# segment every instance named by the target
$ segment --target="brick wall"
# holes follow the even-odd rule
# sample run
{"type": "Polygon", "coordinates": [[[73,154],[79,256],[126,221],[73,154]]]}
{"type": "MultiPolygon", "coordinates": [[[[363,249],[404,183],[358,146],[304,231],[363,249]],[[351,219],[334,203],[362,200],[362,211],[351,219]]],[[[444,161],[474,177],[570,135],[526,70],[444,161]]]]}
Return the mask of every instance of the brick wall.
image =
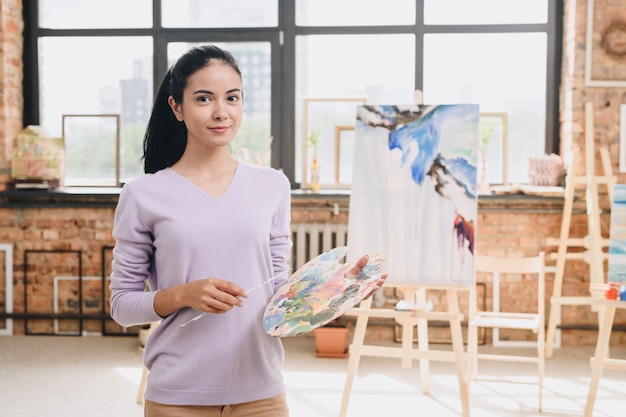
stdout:
{"type": "MultiPolygon", "coordinates": [[[[103,260],[103,247],[114,245],[112,232],[114,209],[113,202],[109,208],[89,208],[71,207],[49,208],[26,207],[22,208],[0,208],[0,242],[12,243],[14,252],[13,285],[14,311],[43,314],[55,311],[59,313],[78,313],[78,281],[57,281],[58,301],[55,307],[53,300],[55,277],[76,277],[81,273],[84,280],[82,289],[83,305],[83,313],[99,314],[102,310],[102,291],[101,278],[103,264],[109,271],[110,255],[103,260]],[[29,305],[25,306],[25,288],[29,305]],[[26,268],[24,261],[29,250],[26,268]]],[[[23,320],[15,320],[14,325],[14,334],[28,334],[52,333],[54,324],[53,320],[29,320],[27,331],[23,320]]],[[[78,332],[79,322],[75,320],[62,320],[57,323],[61,332],[78,332]]],[[[101,322],[96,320],[84,322],[84,331],[101,332],[101,322]]],[[[110,332],[122,331],[118,326],[112,326],[110,332]]]]}
{"type": "Polygon", "coordinates": [[[22,0],[0,0],[0,7],[0,108],[0,190],[5,189],[10,173],[10,156],[14,139],[22,127],[23,98],[22,89],[23,70],[22,61],[23,40],[22,35],[23,30],[22,7],[22,0]]]}
{"type": "MultiPolygon", "coordinates": [[[[92,205],[51,208],[42,207],[18,207],[0,204],[0,242],[12,242],[15,248],[14,263],[14,300],[16,312],[24,312],[24,250],[82,250],[83,276],[98,276],[109,261],[102,258],[102,247],[113,244],[111,235],[114,207],[113,200],[107,208],[92,205]]],[[[586,1],[565,0],[564,32],[561,103],[561,134],[562,154],[575,147],[584,148],[585,127],[584,122],[584,102],[593,101],[595,110],[595,146],[606,146],[610,149],[613,171],[618,172],[619,128],[619,105],[626,102],[626,89],[589,87],[584,86],[585,27],[586,1]]],[[[546,245],[547,238],[559,236],[561,219],[562,201],[534,199],[511,206],[507,201],[480,201],[476,248],[481,252],[502,255],[533,254],[540,250],[554,252],[557,248],[546,245]]],[[[2,19],[0,25],[2,37],[0,72],[0,184],[6,184],[10,165],[8,157],[13,139],[21,128],[22,96],[21,92],[22,68],[20,60],[22,44],[21,0],[0,0],[2,19]]],[[[292,217],[294,221],[318,221],[347,222],[347,198],[331,199],[294,198],[292,217]],[[339,215],[332,214],[335,203],[339,205],[339,215]]],[[[562,334],[563,345],[594,344],[597,332],[592,328],[597,324],[595,313],[584,307],[563,307],[563,323],[568,326],[579,326],[580,330],[564,330],[562,334]]],[[[588,266],[582,261],[570,261],[566,266],[563,295],[585,295],[588,288],[588,266]]],[[[75,268],[73,255],[65,253],[33,254],[33,267],[50,276],[54,275],[54,265],[61,265],[71,272],[75,268]]],[[[588,227],[584,203],[578,202],[573,216],[570,232],[571,237],[583,237],[588,227]]],[[[85,308],[100,309],[101,289],[86,285],[83,303],[85,308]]],[[[51,308],[50,283],[37,286],[38,281],[47,282],[44,278],[33,275],[33,285],[30,291],[44,293],[39,299],[48,301],[42,308],[51,308]]],[[[374,334],[388,339],[392,337],[390,326],[383,326],[374,334]]],[[[605,212],[602,216],[603,235],[608,236],[609,217],[605,212]]],[[[625,332],[614,332],[612,343],[624,343],[625,332]]],[[[22,320],[16,320],[15,334],[24,333],[22,320]]],[[[35,327],[32,331],[48,331],[52,323],[44,321],[43,328],[35,327]]],[[[86,323],[86,330],[97,330],[97,323],[86,323]]],[[[616,323],[626,325],[626,317],[618,315],[616,323]]],[[[604,208],[610,206],[605,194],[600,205],[604,208]]],[[[548,275],[548,297],[552,287],[552,276],[548,275]]],[[[5,300],[0,287],[0,308],[5,300]]],[[[597,7],[603,7],[604,1],[596,0],[597,7]]],[[[618,181],[623,183],[625,174],[619,174],[618,181]]],[[[488,300],[492,290],[487,286],[488,300]]],[[[388,296],[395,296],[392,290],[388,290],[388,296]]],[[[444,300],[437,299],[439,306],[444,300]]]]}

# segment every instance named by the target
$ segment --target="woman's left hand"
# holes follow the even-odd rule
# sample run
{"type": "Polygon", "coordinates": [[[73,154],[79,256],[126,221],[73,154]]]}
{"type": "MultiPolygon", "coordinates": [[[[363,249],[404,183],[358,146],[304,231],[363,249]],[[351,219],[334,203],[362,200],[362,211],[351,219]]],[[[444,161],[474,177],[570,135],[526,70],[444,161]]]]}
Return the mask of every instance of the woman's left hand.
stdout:
{"type": "MultiPolygon", "coordinates": [[[[355,264],[353,268],[352,268],[346,273],[346,277],[357,277],[368,263],[369,259],[369,255],[363,255],[355,264]]],[[[372,291],[363,299],[369,298],[375,293],[383,286],[386,281],[388,274],[384,272],[377,281],[376,285],[372,291]]]]}

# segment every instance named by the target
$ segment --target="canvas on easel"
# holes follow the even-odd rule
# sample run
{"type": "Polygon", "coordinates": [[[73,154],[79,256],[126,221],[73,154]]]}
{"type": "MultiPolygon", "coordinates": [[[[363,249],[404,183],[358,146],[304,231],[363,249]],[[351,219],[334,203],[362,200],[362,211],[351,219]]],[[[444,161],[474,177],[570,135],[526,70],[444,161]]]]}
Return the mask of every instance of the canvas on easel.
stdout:
{"type": "Polygon", "coordinates": [[[457,289],[470,290],[474,284],[474,233],[477,215],[476,170],[479,147],[479,105],[418,105],[405,106],[389,105],[364,105],[357,108],[352,186],[348,227],[348,245],[352,249],[348,256],[371,252],[382,253],[387,259],[387,285],[402,289],[406,300],[424,301],[426,289],[446,289],[447,311],[401,311],[385,308],[371,308],[372,300],[368,299],[345,314],[357,316],[339,417],[346,416],[351,391],[361,356],[393,357],[400,359],[403,367],[409,368],[414,359],[419,359],[423,393],[428,394],[428,360],[452,361],[456,366],[463,417],[469,417],[469,396],[461,327],[462,314],[459,310],[457,289]],[[402,327],[402,347],[389,347],[365,344],[365,334],[369,317],[391,318],[402,327]],[[452,341],[452,351],[431,350],[428,346],[427,324],[428,320],[449,322],[452,341]],[[413,348],[413,329],[418,326],[418,349],[413,348]]]}
{"type": "Polygon", "coordinates": [[[461,104],[462,105],[358,106],[357,113],[353,179],[348,230],[348,244],[352,254],[378,252],[386,254],[390,284],[443,286],[450,285],[473,286],[474,235],[477,213],[476,170],[478,159],[479,105],[461,104]]]}
{"type": "MultiPolygon", "coordinates": [[[[617,309],[626,309],[626,303],[621,297],[621,291],[617,291],[615,300],[609,298],[607,293],[607,299],[598,297],[592,299],[592,305],[598,309],[599,327],[595,351],[591,361],[591,374],[588,393],[583,416],[592,417],[602,372],[606,369],[626,371],[626,359],[610,356],[610,340],[617,309]]],[[[614,184],[612,188],[612,195],[610,221],[610,232],[608,262],[608,283],[604,286],[610,288],[609,285],[619,285],[619,288],[626,283],[626,274],[624,270],[626,263],[626,184],[614,184]]]]}
{"type": "Polygon", "coordinates": [[[613,283],[626,284],[626,184],[615,184],[613,187],[613,200],[611,205],[610,232],[610,237],[608,261],[608,283],[613,283]]]}

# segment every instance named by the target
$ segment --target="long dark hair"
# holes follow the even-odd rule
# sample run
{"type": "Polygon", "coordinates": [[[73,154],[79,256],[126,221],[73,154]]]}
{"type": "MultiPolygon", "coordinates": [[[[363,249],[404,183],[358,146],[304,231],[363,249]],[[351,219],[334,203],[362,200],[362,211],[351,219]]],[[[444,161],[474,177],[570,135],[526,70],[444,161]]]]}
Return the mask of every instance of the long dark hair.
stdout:
{"type": "Polygon", "coordinates": [[[235,59],[229,52],[213,45],[205,45],[192,48],[178,59],[176,63],[168,70],[161,84],[154,102],[150,118],[146,129],[143,147],[144,173],[153,173],[172,165],[180,159],[186,147],[187,139],[187,130],[184,122],[178,121],[168,103],[168,99],[171,95],[177,104],[182,104],[183,94],[190,76],[208,65],[213,60],[218,60],[229,65],[241,76],[241,72],[235,59]]]}

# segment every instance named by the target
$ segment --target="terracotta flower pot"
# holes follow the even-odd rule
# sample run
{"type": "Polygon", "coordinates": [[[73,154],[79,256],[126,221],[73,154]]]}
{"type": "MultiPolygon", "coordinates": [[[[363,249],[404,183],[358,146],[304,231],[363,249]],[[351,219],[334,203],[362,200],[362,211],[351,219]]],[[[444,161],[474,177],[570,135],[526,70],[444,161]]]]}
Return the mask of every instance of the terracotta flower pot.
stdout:
{"type": "Polygon", "coordinates": [[[346,327],[321,327],[314,330],[314,334],[317,348],[316,355],[320,357],[346,357],[348,353],[348,340],[350,332],[346,327]]]}

